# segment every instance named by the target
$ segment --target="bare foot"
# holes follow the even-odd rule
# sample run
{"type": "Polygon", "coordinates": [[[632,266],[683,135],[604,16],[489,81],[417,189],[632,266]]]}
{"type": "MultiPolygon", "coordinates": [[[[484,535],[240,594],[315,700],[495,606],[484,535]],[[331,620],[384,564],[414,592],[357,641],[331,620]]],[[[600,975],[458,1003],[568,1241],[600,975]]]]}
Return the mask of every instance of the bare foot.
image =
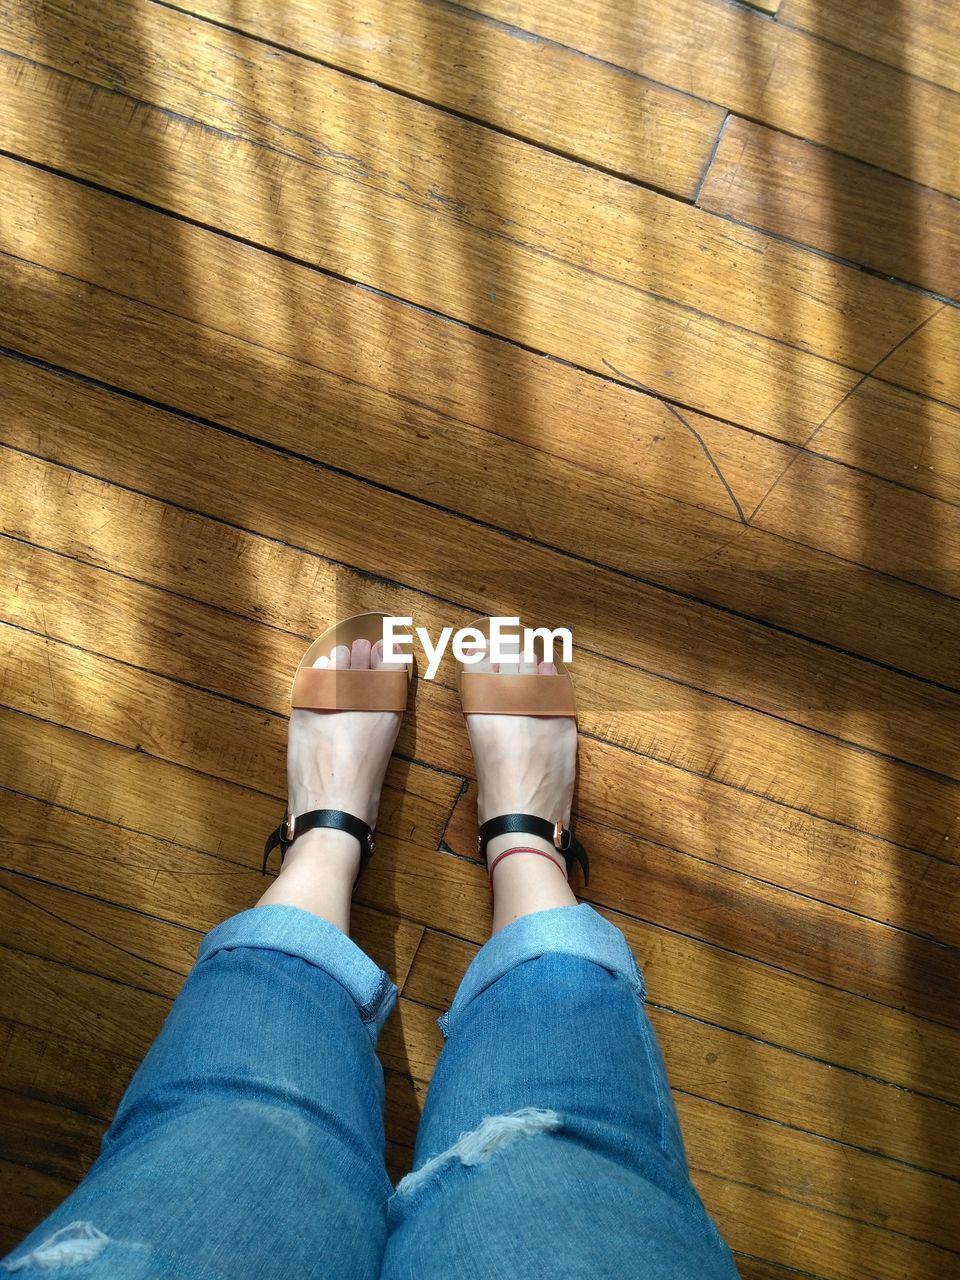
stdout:
{"type": "MultiPolygon", "coordinates": [[[[479,824],[505,814],[524,813],[569,825],[576,768],[578,734],[574,720],[569,717],[533,717],[477,714],[465,717],[477,772],[479,824]]],[[[577,903],[566,881],[566,862],[551,842],[535,835],[521,833],[495,837],[487,846],[486,856],[488,868],[502,851],[522,845],[545,852],[561,872],[562,880],[544,858],[533,855],[514,854],[498,863],[494,875],[495,906],[494,931],[526,912],[577,903]]],[[[518,654],[515,661],[492,665],[486,657],[466,669],[477,673],[490,672],[557,675],[554,663],[524,663],[518,654]]]]}
{"type": "MultiPolygon", "coordinates": [[[[400,712],[324,711],[297,709],[291,713],[288,735],[288,811],[295,816],[323,808],[343,810],[375,828],[384,778],[402,720],[400,712]]],[[[350,899],[360,865],[361,852],[358,840],[347,832],[322,828],[303,832],[287,850],[280,874],[261,899],[260,903],[285,903],[313,911],[348,932],[350,899]]],[[[318,667],[390,669],[405,665],[383,657],[383,644],[357,639],[351,647],[339,646],[313,664],[318,667]]]]}

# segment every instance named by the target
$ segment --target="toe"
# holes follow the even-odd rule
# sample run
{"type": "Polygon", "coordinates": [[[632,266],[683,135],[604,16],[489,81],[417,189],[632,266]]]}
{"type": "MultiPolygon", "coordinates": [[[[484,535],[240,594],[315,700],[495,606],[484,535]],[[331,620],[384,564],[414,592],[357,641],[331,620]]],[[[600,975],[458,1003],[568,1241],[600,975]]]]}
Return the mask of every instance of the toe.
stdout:
{"type": "Polygon", "coordinates": [[[482,655],[476,662],[465,664],[465,670],[471,673],[488,673],[497,671],[497,665],[490,662],[486,644],[481,645],[467,645],[463,652],[470,655],[479,653],[482,655]]]}
{"type": "Polygon", "coordinates": [[[359,638],[354,640],[351,649],[350,665],[351,669],[369,669],[371,665],[371,642],[367,639],[359,638]]]}
{"type": "Polygon", "coordinates": [[[385,656],[382,638],[374,644],[371,651],[370,665],[373,670],[386,669],[400,669],[406,665],[395,656],[398,652],[397,646],[393,646],[391,653],[385,656]]]}
{"type": "Polygon", "coordinates": [[[334,648],[331,657],[333,666],[338,669],[350,668],[351,649],[346,646],[338,646],[334,648]]]}
{"type": "Polygon", "coordinates": [[[521,652],[517,670],[521,674],[538,674],[539,663],[535,657],[530,661],[525,661],[521,652]]]}
{"type": "MultiPolygon", "coordinates": [[[[522,657],[518,639],[515,644],[512,637],[504,637],[501,647],[501,653],[505,659],[499,663],[500,674],[517,674],[525,669],[521,661],[522,657]]],[[[534,671],[532,664],[529,669],[534,671]]]]}

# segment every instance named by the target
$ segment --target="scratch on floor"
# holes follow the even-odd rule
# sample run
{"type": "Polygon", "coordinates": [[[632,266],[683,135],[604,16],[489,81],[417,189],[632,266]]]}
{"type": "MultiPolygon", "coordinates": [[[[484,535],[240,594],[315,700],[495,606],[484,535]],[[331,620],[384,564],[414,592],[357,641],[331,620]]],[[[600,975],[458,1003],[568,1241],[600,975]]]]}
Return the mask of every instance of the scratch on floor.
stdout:
{"type": "Polygon", "coordinates": [[[660,399],[653,390],[618,369],[605,359],[601,362],[619,377],[659,400],[670,413],[678,420],[697,441],[734,505],[739,519],[745,525],[749,523],[739,502],[700,433],[667,401],[660,399]]]}
{"type": "Polygon", "coordinates": [[[945,302],[938,310],[933,312],[918,324],[902,338],[857,380],[817,425],[803,443],[796,447],[796,452],[773,482],[750,516],[748,523],[753,523],[762,508],[801,454],[809,450],[814,440],[840,409],[893,354],[914,337],[936,316],[947,307],[945,302]]]}

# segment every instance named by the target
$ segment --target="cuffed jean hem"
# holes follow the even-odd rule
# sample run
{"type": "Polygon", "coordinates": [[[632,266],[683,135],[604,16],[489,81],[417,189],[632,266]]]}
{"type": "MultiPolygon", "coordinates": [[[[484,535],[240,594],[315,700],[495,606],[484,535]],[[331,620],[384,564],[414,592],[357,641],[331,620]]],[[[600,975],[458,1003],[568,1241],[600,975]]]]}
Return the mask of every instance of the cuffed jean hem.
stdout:
{"type": "Polygon", "coordinates": [[[382,969],[347,935],[334,925],[313,913],[291,905],[265,904],[248,909],[226,920],[205,936],[199,948],[198,965],[222,951],[239,948],[257,948],[295,955],[333,977],[346,989],[356,1005],[362,1021],[374,1046],[388,1017],[396,1006],[399,990],[386,971],[382,969]]]}
{"type": "Polygon", "coordinates": [[[468,967],[448,1012],[436,1020],[445,1040],[470,1002],[519,963],[550,953],[569,954],[589,960],[626,979],[641,1004],[646,998],[646,988],[642,973],[621,931],[606,920],[590,904],[583,903],[527,914],[510,923],[489,939],[475,956],[468,967]]]}

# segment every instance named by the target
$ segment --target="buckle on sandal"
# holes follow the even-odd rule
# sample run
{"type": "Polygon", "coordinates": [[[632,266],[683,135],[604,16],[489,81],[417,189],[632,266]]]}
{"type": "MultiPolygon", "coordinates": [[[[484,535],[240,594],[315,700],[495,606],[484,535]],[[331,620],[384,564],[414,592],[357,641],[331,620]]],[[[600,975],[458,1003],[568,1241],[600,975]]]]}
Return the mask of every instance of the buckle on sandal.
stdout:
{"type": "Polygon", "coordinates": [[[292,843],[295,837],[295,815],[288,814],[284,821],[282,829],[282,837],[284,844],[288,845],[292,843]]]}
{"type": "Polygon", "coordinates": [[[572,834],[570,830],[564,827],[561,822],[554,823],[553,840],[554,845],[560,852],[566,852],[570,847],[572,840],[572,834]]]}

